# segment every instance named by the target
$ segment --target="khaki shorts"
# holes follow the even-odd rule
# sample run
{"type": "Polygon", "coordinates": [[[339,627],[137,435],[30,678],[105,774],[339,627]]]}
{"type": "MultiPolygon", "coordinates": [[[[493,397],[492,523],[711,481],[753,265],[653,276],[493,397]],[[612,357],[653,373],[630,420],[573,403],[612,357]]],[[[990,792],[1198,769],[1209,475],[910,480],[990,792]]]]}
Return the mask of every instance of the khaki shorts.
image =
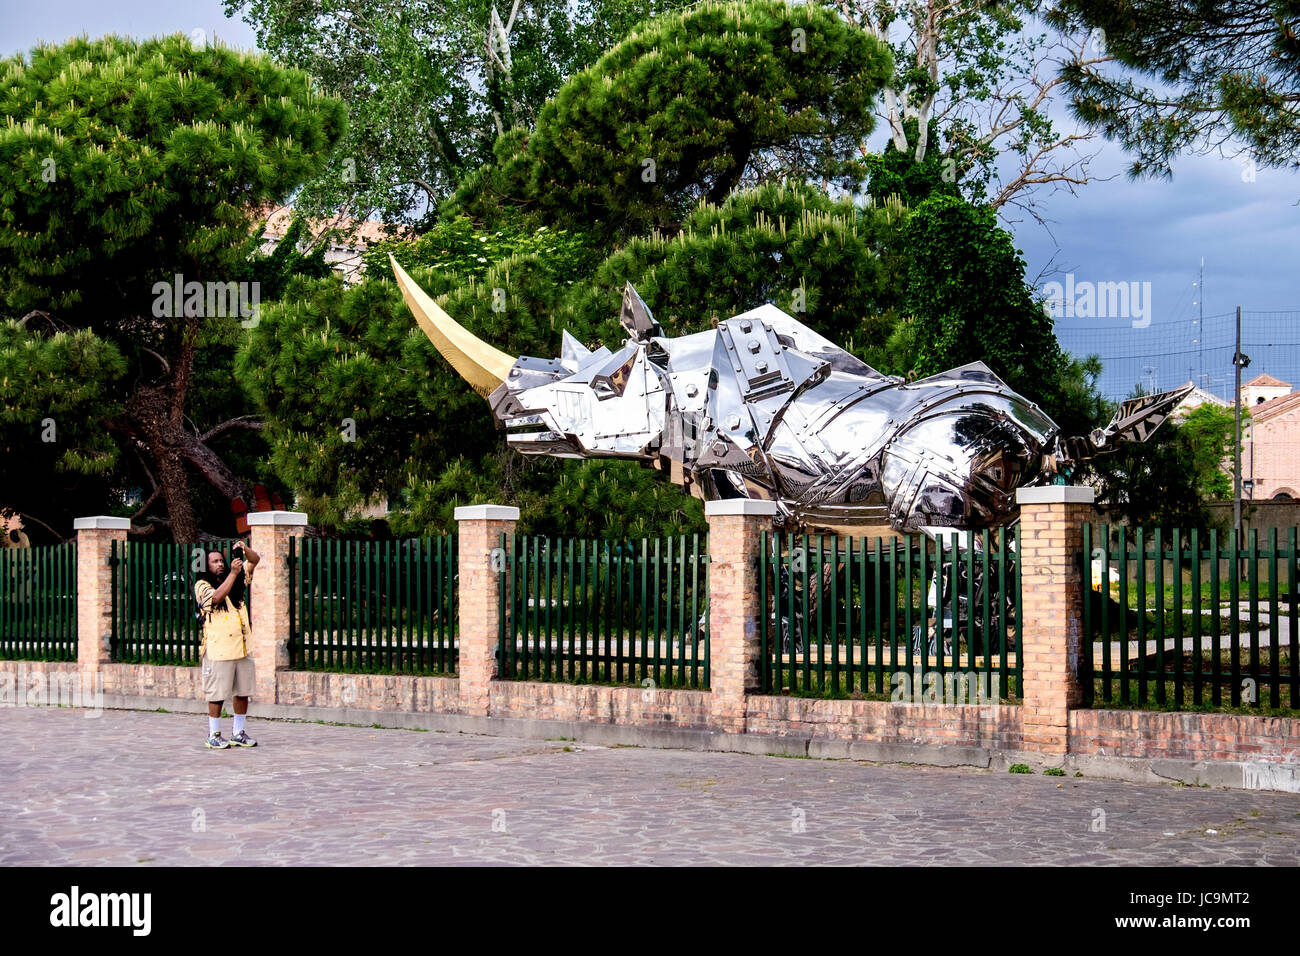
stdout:
{"type": "Polygon", "coordinates": [[[255,679],[254,661],[250,656],[236,660],[210,661],[205,654],[200,660],[204,699],[210,702],[226,701],[234,697],[251,697],[254,691],[255,679]]]}

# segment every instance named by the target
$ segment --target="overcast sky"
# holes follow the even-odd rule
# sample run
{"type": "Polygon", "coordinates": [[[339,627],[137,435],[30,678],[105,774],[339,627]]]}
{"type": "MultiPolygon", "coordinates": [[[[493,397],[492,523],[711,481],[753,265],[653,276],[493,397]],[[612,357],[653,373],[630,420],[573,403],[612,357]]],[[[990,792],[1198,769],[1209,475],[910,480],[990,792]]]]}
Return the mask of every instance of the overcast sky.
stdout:
{"type": "MultiPolygon", "coordinates": [[[[1099,318],[1064,302],[1056,325],[1063,344],[1074,352],[1093,351],[1113,360],[1103,381],[1109,394],[1124,393],[1140,376],[1145,383],[1169,388],[1202,371],[1216,392],[1223,392],[1231,379],[1230,350],[1223,341],[1233,324],[1226,316],[1206,323],[1206,334],[1198,341],[1197,269],[1205,258],[1205,315],[1224,315],[1240,304],[1247,312],[1247,340],[1253,361],[1249,375],[1267,371],[1300,386],[1300,175],[1253,168],[1215,156],[1190,156],[1178,161],[1172,182],[1130,181],[1122,174],[1129,158],[1114,144],[1102,143],[1093,167],[1095,177],[1115,176],[1080,188],[1078,196],[1041,194],[1040,206],[1048,227],[1030,220],[1008,223],[1028,263],[1027,278],[1041,289],[1053,280],[1066,290],[1068,273],[1076,293],[1091,283],[1125,283],[1138,294],[1123,317],[1099,318]],[[1290,316],[1253,317],[1249,312],[1294,311],[1290,316]]],[[[50,0],[21,4],[7,0],[0,7],[0,53],[24,52],[40,40],[60,41],[83,32],[93,36],[111,32],[136,36],[200,30],[235,47],[255,47],[254,32],[244,22],[225,18],[220,0],[50,0]]]]}

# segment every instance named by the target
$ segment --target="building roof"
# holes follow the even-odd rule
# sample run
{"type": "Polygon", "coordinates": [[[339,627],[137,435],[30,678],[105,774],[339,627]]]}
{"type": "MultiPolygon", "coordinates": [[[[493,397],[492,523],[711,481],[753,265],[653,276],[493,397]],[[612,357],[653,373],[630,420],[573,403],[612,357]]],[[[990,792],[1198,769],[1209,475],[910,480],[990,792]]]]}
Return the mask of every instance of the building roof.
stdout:
{"type": "Polygon", "coordinates": [[[1249,408],[1250,414],[1255,423],[1263,422],[1291,411],[1300,410],[1300,391],[1287,395],[1278,397],[1258,404],[1249,408]]]}
{"type": "Polygon", "coordinates": [[[1272,376],[1265,373],[1259,375],[1250,381],[1243,384],[1243,387],[1254,387],[1281,388],[1292,389],[1292,384],[1283,382],[1272,376]]]}
{"type": "MultiPolygon", "coordinates": [[[[348,245],[364,247],[387,238],[400,237],[410,233],[409,227],[393,226],[371,220],[360,221],[342,216],[338,216],[325,220],[312,220],[308,222],[308,229],[314,240],[327,230],[336,229],[341,231],[340,241],[348,245]]],[[[291,225],[294,213],[293,206],[268,207],[259,210],[259,215],[266,218],[266,226],[263,234],[265,238],[282,239],[291,225]]]]}
{"type": "Polygon", "coordinates": [[[1230,407],[1232,403],[1226,399],[1220,397],[1196,385],[1190,380],[1182,387],[1192,386],[1192,390],[1177,407],[1181,408],[1193,404],[1199,405],[1208,403],[1223,407],[1230,407]]]}

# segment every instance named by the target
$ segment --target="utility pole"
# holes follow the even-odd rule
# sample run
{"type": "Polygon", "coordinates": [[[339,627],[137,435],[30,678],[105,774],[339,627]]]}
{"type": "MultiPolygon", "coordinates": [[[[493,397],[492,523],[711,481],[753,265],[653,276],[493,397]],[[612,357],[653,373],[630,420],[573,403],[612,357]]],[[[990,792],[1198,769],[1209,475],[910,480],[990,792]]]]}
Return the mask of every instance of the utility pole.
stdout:
{"type": "Polygon", "coordinates": [[[1241,309],[1239,305],[1236,309],[1236,346],[1233,361],[1235,368],[1235,430],[1234,453],[1234,526],[1239,548],[1242,529],[1242,463],[1241,459],[1242,423],[1242,369],[1250,364],[1250,359],[1241,352],[1241,334],[1242,330],[1241,309]]]}
{"type": "Polygon", "coordinates": [[[1199,275],[1198,288],[1198,332],[1197,341],[1198,347],[1199,387],[1205,388],[1204,355],[1204,342],[1205,334],[1203,314],[1204,302],[1204,259],[1202,255],[1199,275]]]}

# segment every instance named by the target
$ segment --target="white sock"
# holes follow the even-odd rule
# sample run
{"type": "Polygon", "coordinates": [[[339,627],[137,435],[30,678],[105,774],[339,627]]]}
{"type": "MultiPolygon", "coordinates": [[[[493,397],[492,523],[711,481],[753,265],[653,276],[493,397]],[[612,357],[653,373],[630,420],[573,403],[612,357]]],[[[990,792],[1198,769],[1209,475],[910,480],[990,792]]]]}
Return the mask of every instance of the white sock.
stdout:
{"type": "Polygon", "coordinates": [[[210,735],[217,734],[220,728],[220,717],[208,717],[209,725],[210,735]]]}
{"type": "Polygon", "coordinates": [[[236,714],[233,717],[233,729],[232,734],[237,735],[243,731],[246,717],[246,715],[236,714]]]}

